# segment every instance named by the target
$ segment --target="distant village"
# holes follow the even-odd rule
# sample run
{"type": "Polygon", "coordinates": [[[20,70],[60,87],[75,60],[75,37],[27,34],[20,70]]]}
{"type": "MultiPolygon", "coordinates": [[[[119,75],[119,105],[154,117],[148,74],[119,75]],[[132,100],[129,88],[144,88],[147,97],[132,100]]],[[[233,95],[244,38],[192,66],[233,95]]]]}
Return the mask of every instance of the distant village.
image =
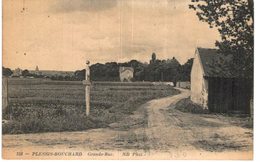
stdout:
{"type": "Polygon", "coordinates": [[[63,71],[45,70],[40,70],[38,66],[36,66],[35,70],[30,70],[24,69],[24,70],[20,68],[15,68],[17,69],[12,70],[9,68],[7,68],[3,67],[3,76],[14,78],[31,78],[29,79],[38,78],[43,78],[57,80],[69,80],[73,78],[74,72],[72,71],[63,71]]]}

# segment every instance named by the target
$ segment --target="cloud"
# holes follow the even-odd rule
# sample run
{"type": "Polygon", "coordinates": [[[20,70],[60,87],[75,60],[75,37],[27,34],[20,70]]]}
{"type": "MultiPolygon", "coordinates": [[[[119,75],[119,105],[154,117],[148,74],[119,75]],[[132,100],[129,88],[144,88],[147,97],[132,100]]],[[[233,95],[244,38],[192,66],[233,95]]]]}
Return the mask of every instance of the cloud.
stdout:
{"type": "Polygon", "coordinates": [[[115,7],[117,4],[117,0],[60,0],[51,7],[52,12],[53,11],[58,12],[64,12],[66,13],[78,11],[87,12],[94,12],[106,10],[115,7]]]}
{"type": "Polygon", "coordinates": [[[22,4],[18,5],[18,1],[6,1],[5,8],[5,12],[10,14],[4,14],[3,22],[5,31],[3,53],[4,66],[12,68],[19,67],[33,70],[37,64],[41,69],[72,70],[79,69],[84,67],[84,60],[88,59],[92,63],[114,61],[128,61],[131,59],[136,59],[140,61],[149,61],[152,52],[156,52],[158,59],[166,59],[175,57],[183,64],[188,58],[193,57],[196,46],[209,47],[214,46],[215,40],[219,38],[217,30],[209,29],[208,24],[199,21],[194,11],[188,9],[188,4],[190,0],[88,0],[38,0],[36,1],[26,1],[26,7],[29,11],[24,14],[20,14],[22,4]],[[22,54],[26,52],[26,57],[22,54]]]}

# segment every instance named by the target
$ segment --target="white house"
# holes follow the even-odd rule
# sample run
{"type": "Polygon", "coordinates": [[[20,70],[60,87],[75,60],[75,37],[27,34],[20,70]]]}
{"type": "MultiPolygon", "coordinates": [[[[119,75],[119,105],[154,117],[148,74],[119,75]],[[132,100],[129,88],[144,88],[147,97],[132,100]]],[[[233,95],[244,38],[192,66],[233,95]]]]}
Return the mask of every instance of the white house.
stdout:
{"type": "Polygon", "coordinates": [[[130,82],[133,78],[134,73],[134,69],[131,67],[121,67],[119,68],[120,80],[122,82],[130,82]]]}

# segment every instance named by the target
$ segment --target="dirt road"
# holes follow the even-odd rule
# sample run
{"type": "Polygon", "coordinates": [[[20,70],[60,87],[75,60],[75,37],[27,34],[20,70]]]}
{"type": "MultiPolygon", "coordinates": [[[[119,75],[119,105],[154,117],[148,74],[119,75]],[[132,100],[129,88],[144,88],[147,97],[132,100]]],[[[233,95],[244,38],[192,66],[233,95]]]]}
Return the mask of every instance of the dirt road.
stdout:
{"type": "Polygon", "coordinates": [[[86,158],[93,159],[248,159],[252,158],[253,142],[253,133],[252,129],[243,127],[240,122],[241,120],[234,117],[229,117],[221,115],[207,114],[199,114],[183,113],[171,107],[180,100],[186,98],[190,95],[188,90],[179,90],[182,92],[178,95],[150,101],[143,105],[132,115],[120,122],[111,124],[109,128],[105,128],[74,132],[42,133],[33,134],[3,135],[3,153],[5,158],[11,157],[25,159],[32,158],[37,159],[48,158],[52,159],[54,158],[59,159],[63,158],[70,159],[82,159],[86,158]],[[77,157],[57,156],[46,156],[42,155],[36,156],[35,152],[44,152],[42,151],[54,152],[75,151],[82,152],[82,156],[77,157]],[[25,153],[21,156],[16,152],[22,152],[25,153]]]}
{"type": "Polygon", "coordinates": [[[185,145],[185,150],[190,149],[191,145],[187,145],[187,140],[188,142],[191,137],[192,139],[190,130],[186,130],[182,128],[181,128],[176,124],[179,123],[179,122],[177,118],[169,118],[169,117],[166,111],[170,105],[177,103],[181,99],[189,97],[190,93],[190,91],[180,89],[181,93],[181,94],[174,96],[161,99],[155,100],[150,101],[146,107],[148,115],[148,121],[147,136],[149,137],[150,141],[150,149],[165,150],[180,148],[185,145]]]}
{"type": "Polygon", "coordinates": [[[179,152],[182,158],[193,156],[193,158],[199,157],[206,154],[205,158],[211,157],[218,158],[224,157],[231,158],[235,156],[242,158],[246,158],[246,152],[250,152],[250,156],[253,149],[253,133],[252,129],[244,127],[241,120],[249,120],[245,118],[230,117],[214,114],[198,114],[184,113],[174,109],[174,105],[181,99],[186,98],[190,95],[190,91],[179,89],[182,93],[178,95],[157,100],[150,101],[147,106],[148,118],[148,127],[146,131],[149,139],[150,150],[163,150],[171,154],[174,152],[179,152]],[[210,154],[214,152],[214,155],[210,154]]]}

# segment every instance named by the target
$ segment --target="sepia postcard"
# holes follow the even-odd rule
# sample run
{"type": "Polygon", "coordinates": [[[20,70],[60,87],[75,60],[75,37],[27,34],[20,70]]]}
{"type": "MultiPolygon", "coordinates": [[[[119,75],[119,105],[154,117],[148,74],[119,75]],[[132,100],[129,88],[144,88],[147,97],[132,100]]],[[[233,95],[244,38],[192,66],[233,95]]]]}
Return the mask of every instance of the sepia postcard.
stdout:
{"type": "Polygon", "coordinates": [[[3,0],[2,70],[2,159],[31,159],[98,160],[134,160],[141,159],[146,160],[175,159],[206,160],[253,160],[254,98],[253,94],[254,46],[254,0],[235,0],[231,1],[213,0],[3,0]]]}

